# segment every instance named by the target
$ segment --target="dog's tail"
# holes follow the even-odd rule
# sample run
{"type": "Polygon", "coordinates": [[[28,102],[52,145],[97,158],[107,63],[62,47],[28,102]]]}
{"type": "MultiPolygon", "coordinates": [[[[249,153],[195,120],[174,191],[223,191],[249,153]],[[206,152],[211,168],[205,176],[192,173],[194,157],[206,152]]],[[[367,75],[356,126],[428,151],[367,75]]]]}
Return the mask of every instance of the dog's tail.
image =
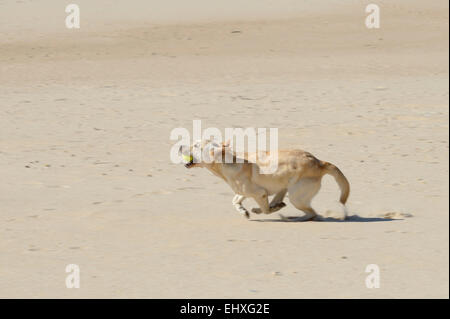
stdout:
{"type": "Polygon", "coordinates": [[[327,162],[323,162],[325,174],[329,174],[334,177],[341,191],[340,201],[344,206],[350,194],[350,185],[347,179],[344,175],[340,170],[339,168],[332,164],[327,162]]]}

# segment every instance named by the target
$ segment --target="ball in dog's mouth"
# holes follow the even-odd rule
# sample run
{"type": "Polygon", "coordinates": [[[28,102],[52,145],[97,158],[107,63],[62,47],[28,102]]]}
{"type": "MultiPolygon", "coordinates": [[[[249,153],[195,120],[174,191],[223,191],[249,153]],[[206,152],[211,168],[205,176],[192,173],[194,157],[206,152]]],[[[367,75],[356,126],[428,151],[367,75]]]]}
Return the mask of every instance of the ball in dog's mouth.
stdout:
{"type": "Polygon", "coordinates": [[[191,155],[182,155],[184,161],[186,162],[185,165],[186,168],[190,168],[194,163],[193,162],[193,156],[191,155]]]}

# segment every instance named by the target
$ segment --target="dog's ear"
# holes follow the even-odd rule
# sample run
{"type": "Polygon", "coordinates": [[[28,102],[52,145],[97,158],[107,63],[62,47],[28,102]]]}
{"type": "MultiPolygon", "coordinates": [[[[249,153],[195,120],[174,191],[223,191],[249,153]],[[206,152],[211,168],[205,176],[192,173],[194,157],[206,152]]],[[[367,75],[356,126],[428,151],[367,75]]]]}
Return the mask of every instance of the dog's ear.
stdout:
{"type": "Polygon", "coordinates": [[[230,146],[230,139],[226,140],[228,141],[222,143],[222,145],[225,149],[226,148],[230,146]]]}
{"type": "Polygon", "coordinates": [[[222,154],[222,150],[223,146],[220,144],[213,142],[212,142],[208,144],[208,151],[210,162],[214,162],[219,154],[222,154]]]}
{"type": "Polygon", "coordinates": [[[221,150],[218,147],[214,146],[211,145],[209,148],[209,152],[210,158],[214,159],[216,155],[221,150]]]}

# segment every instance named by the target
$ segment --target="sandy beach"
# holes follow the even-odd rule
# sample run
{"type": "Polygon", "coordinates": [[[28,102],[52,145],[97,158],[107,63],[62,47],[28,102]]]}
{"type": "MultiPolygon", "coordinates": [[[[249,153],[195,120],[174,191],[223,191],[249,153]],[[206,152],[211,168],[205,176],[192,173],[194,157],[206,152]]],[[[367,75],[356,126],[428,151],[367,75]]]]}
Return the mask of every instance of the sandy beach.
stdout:
{"type": "MultiPolygon", "coordinates": [[[[365,23],[367,1],[253,1],[227,1],[219,5],[211,1],[114,1],[76,1],[81,11],[81,29],[65,28],[65,3],[47,0],[0,1],[0,298],[449,298],[449,126],[448,1],[376,1],[381,10],[381,28],[368,30],[365,23]],[[327,219],[321,222],[282,222],[277,213],[268,216],[252,215],[249,221],[238,214],[231,204],[233,193],[227,184],[203,169],[187,169],[170,161],[170,132],[179,126],[192,130],[193,120],[201,120],[203,127],[229,128],[236,127],[277,128],[281,148],[300,148],[337,165],[349,179],[352,189],[348,204],[350,216],[344,223],[337,220],[339,190],[332,177],[324,177],[322,190],[314,200],[313,207],[327,219]],[[80,265],[80,289],[66,288],[66,265],[80,265]],[[365,282],[368,264],[378,264],[380,271],[380,288],[368,289],[365,282]]],[[[293,216],[302,214],[289,203],[282,214],[293,216]]],[[[246,200],[243,206],[255,207],[253,200],[246,200]]]]}

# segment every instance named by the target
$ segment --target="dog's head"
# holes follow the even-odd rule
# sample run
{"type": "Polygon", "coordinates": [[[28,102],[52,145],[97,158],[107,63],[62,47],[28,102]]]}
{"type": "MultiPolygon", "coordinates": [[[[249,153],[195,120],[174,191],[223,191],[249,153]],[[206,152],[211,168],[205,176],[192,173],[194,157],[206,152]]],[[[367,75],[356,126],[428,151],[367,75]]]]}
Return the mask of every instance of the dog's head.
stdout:
{"type": "Polygon", "coordinates": [[[216,163],[220,163],[224,162],[225,154],[229,146],[229,142],[225,143],[217,142],[213,140],[203,140],[195,142],[192,146],[180,146],[179,151],[179,155],[181,155],[186,168],[200,167],[204,167],[211,164],[216,163]]]}

